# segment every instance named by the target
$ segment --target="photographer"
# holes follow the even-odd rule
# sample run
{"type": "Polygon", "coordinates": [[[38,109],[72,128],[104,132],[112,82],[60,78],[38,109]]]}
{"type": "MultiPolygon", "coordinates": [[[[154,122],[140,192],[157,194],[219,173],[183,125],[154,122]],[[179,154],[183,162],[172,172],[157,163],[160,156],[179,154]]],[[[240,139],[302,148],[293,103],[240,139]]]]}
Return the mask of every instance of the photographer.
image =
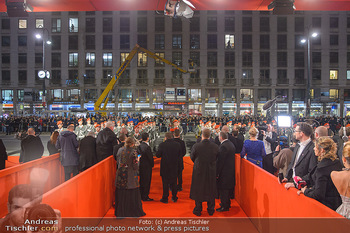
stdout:
{"type": "Polygon", "coordinates": [[[27,132],[27,135],[20,133],[17,134],[16,137],[21,140],[21,149],[19,162],[22,163],[28,162],[42,157],[44,151],[44,147],[40,137],[35,135],[35,132],[33,128],[29,128],[27,132]]]}
{"type": "Polygon", "coordinates": [[[263,169],[267,171],[272,174],[274,174],[275,170],[273,166],[273,153],[275,150],[277,142],[277,133],[273,131],[271,124],[266,124],[266,126],[260,126],[258,127],[259,133],[258,140],[259,140],[263,141],[266,153],[266,155],[263,159],[263,169]]]}
{"type": "Polygon", "coordinates": [[[294,138],[292,139],[292,143],[293,143],[291,147],[289,147],[287,137],[281,135],[280,140],[280,144],[277,146],[273,156],[273,164],[276,169],[277,169],[279,174],[282,173],[284,178],[286,175],[288,166],[293,156],[293,151],[298,141],[294,138]]]}

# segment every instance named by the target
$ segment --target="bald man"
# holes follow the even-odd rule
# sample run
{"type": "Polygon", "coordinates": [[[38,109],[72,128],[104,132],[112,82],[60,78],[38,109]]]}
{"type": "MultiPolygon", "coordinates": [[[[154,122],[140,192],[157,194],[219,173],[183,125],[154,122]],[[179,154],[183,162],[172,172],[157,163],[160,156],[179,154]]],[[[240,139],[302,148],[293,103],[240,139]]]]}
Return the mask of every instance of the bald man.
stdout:
{"type": "Polygon", "coordinates": [[[314,133],[315,139],[320,138],[318,137],[328,136],[328,129],[324,126],[320,126],[316,128],[314,133]]]}
{"type": "Polygon", "coordinates": [[[29,128],[27,132],[27,136],[21,139],[21,149],[19,162],[22,163],[28,162],[39,158],[43,155],[44,149],[44,147],[40,137],[35,135],[35,132],[33,128],[29,128]]]}

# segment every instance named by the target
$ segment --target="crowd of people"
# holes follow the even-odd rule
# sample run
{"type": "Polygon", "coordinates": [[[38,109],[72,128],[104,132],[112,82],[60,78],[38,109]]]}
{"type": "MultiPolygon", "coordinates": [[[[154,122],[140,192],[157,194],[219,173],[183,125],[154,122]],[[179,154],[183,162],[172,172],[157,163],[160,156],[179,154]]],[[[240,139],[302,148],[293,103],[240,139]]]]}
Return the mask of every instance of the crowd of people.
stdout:
{"type": "Polygon", "coordinates": [[[2,120],[3,131],[10,134],[14,129],[22,130],[27,129],[27,135],[18,134],[21,144],[20,162],[26,162],[41,157],[43,149],[42,142],[36,132],[45,129],[52,132],[47,147],[51,155],[60,152],[61,163],[64,168],[66,180],[112,155],[117,162],[115,216],[120,217],[139,217],[145,215],[142,206],[142,201],[154,201],[149,195],[155,156],[161,159],[160,170],[163,186],[162,202],[167,204],[171,189],[171,200],[176,203],[178,199],[177,193],[182,190],[182,182],[183,158],[186,154],[186,145],[182,138],[189,132],[193,132],[197,139],[190,151],[190,157],[194,163],[190,196],[195,202],[194,214],[200,217],[202,210],[202,202],[208,202],[208,215],[213,215],[215,211],[230,211],[230,199],[234,198],[235,172],[235,154],[240,153],[241,157],[277,176],[280,183],[284,183],[286,189],[293,187],[299,189],[298,193],[315,199],[350,219],[350,172],[350,142],[346,143],[350,136],[350,126],[345,118],[328,117],[308,119],[293,118],[293,132],[290,144],[288,139],[277,126],[273,118],[244,116],[234,118],[224,117],[202,117],[198,116],[182,117],[166,117],[160,116],[143,118],[139,116],[118,117],[114,116],[104,117],[94,115],[87,118],[51,118],[47,119],[35,118],[17,118],[2,120]],[[159,144],[157,140],[161,132],[165,132],[164,140],[159,144]],[[220,199],[220,207],[215,210],[215,197],[220,199]],[[9,124],[16,121],[17,126],[9,124]],[[32,148],[35,144],[35,153],[32,148]]]}

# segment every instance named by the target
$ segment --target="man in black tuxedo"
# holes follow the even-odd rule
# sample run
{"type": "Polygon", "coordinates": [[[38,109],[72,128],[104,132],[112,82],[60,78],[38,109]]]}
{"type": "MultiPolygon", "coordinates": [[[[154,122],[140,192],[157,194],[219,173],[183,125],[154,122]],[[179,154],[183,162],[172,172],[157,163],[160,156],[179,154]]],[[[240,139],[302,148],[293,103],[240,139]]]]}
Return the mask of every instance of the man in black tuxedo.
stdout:
{"type": "Polygon", "coordinates": [[[116,158],[119,149],[123,147],[124,147],[125,143],[125,141],[127,137],[125,134],[120,134],[118,140],[119,144],[116,144],[113,148],[113,156],[115,159],[116,160],[117,160],[117,156],[116,158]]]}
{"type": "Polygon", "coordinates": [[[147,133],[142,133],[141,136],[142,140],[137,150],[138,154],[140,154],[141,155],[139,163],[139,167],[140,187],[141,199],[144,201],[154,201],[149,196],[151,182],[152,174],[152,169],[154,165],[153,154],[150,146],[149,145],[149,134],[147,133]]]}
{"type": "Polygon", "coordinates": [[[117,143],[117,136],[113,133],[114,128],[114,124],[111,120],[106,123],[106,128],[103,129],[98,135],[96,139],[96,151],[97,157],[99,162],[105,159],[113,154],[113,147],[118,144],[117,143]]]}
{"type": "Polygon", "coordinates": [[[263,142],[265,147],[266,155],[263,159],[263,169],[267,171],[272,174],[274,174],[275,170],[276,170],[273,165],[273,154],[277,145],[277,133],[272,131],[274,130],[273,129],[271,124],[267,124],[266,126],[267,128],[265,132],[265,130],[261,130],[259,133],[258,140],[264,141],[263,142]]]}
{"type": "Polygon", "coordinates": [[[161,158],[160,175],[162,177],[163,189],[163,195],[160,201],[164,203],[168,203],[169,189],[169,185],[172,191],[172,202],[176,202],[178,198],[177,195],[177,183],[178,169],[180,157],[182,152],[180,144],[173,140],[173,135],[170,131],[165,134],[165,141],[160,144],[156,153],[157,158],[161,158]]]}
{"type": "Polygon", "coordinates": [[[221,131],[219,134],[219,139],[221,143],[219,147],[219,155],[217,159],[216,165],[216,169],[217,185],[219,195],[221,202],[221,207],[215,210],[221,212],[229,210],[231,204],[230,197],[230,192],[234,192],[235,180],[235,147],[232,142],[228,140],[228,134],[221,131]]]}
{"type": "Polygon", "coordinates": [[[317,164],[317,158],[314,152],[314,144],[311,139],[311,135],[313,134],[313,130],[311,126],[304,122],[299,122],[296,127],[294,131],[294,137],[300,141],[296,146],[293,152],[292,160],[288,167],[286,177],[281,182],[289,182],[285,186],[286,189],[289,189],[290,187],[294,187],[294,183],[290,181],[296,176],[300,176],[302,180],[306,180],[308,173],[312,171],[312,170],[317,164]]]}
{"type": "Polygon", "coordinates": [[[179,161],[179,167],[177,182],[178,191],[182,191],[182,187],[183,181],[182,176],[183,168],[184,170],[183,158],[186,154],[186,146],[184,141],[180,139],[180,129],[176,128],[174,131],[174,141],[178,142],[180,144],[181,148],[181,155],[179,161]]]}

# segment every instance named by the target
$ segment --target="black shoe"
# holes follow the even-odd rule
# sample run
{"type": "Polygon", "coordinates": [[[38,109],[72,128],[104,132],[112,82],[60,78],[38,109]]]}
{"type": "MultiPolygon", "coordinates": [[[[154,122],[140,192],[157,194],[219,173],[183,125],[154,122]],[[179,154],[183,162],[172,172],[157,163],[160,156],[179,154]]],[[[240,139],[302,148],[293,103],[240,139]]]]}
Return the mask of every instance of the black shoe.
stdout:
{"type": "Polygon", "coordinates": [[[154,201],[154,199],[148,197],[142,200],[143,201],[154,201]]]}
{"type": "Polygon", "coordinates": [[[214,213],[215,212],[208,212],[209,216],[212,216],[214,213]]]}
{"type": "Polygon", "coordinates": [[[172,197],[171,199],[175,204],[177,202],[178,198],[179,197],[172,197]]]}
{"type": "Polygon", "coordinates": [[[201,212],[197,212],[193,211],[193,214],[197,216],[201,216],[201,212]]]}
{"type": "Polygon", "coordinates": [[[181,187],[179,187],[177,191],[183,191],[183,188],[181,187]]]}
{"type": "Polygon", "coordinates": [[[166,199],[162,199],[164,198],[160,199],[160,202],[167,204],[168,202],[168,200],[166,199]]]}
{"type": "Polygon", "coordinates": [[[216,211],[220,212],[229,211],[229,208],[219,207],[221,208],[216,209],[216,211]]]}

